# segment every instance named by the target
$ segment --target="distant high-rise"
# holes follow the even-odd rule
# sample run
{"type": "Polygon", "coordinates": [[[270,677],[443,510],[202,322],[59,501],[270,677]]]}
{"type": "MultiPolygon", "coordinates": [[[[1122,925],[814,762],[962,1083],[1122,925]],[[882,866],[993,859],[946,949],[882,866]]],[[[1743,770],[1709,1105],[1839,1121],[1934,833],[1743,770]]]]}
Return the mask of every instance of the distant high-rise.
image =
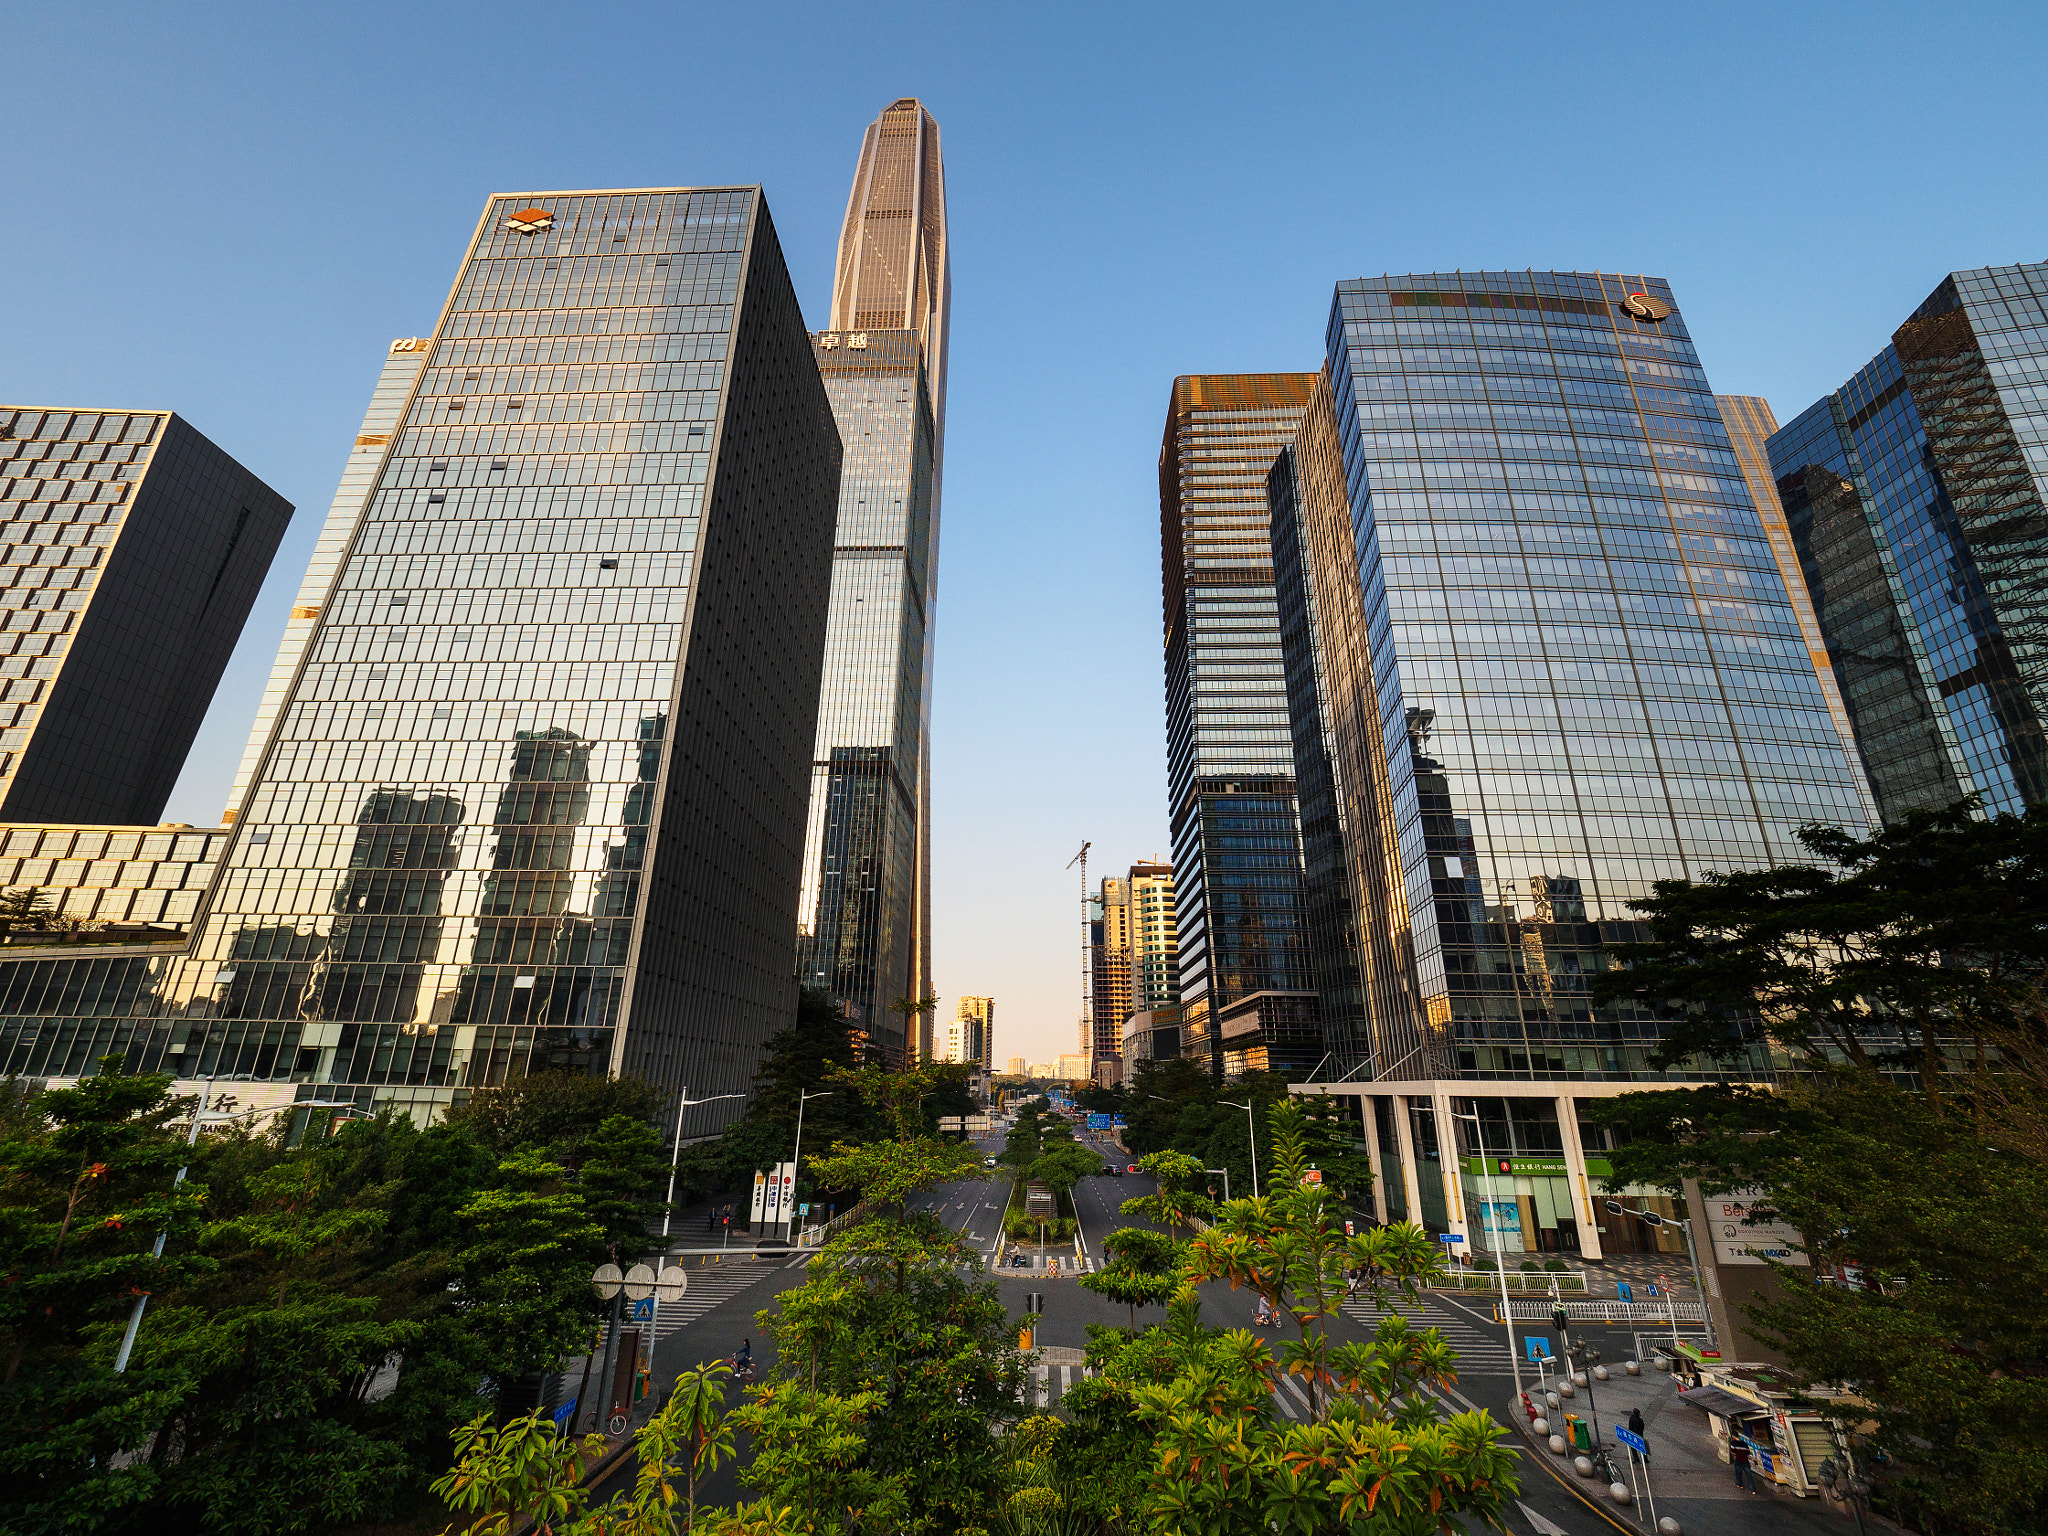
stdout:
{"type": "Polygon", "coordinates": [[[1872,789],[1887,821],[1911,809],[1945,806],[1973,792],[1991,814],[2048,802],[2048,436],[2048,408],[2040,381],[2048,375],[2048,263],[1959,271],[1944,279],[1876,357],[1842,388],[1813,405],[1769,440],[1771,468],[1872,789]]]}
{"type": "Polygon", "coordinates": [[[1150,1010],[1177,1003],[1180,997],[1178,936],[1174,882],[1171,864],[1143,863],[1131,866],[1129,873],[1129,940],[1132,1001],[1133,1011],[1150,1010]]]}
{"type": "Polygon", "coordinates": [[[7,544],[0,617],[0,821],[148,825],[160,818],[292,513],[290,503],[172,412],[0,406],[0,536],[7,544]]]}
{"type": "Polygon", "coordinates": [[[1026,1058],[1019,1056],[1013,1056],[1007,1060],[1007,1075],[1018,1077],[1025,1077],[1030,1075],[1030,1067],[1026,1058]]]}
{"type": "MultiPolygon", "coordinates": [[[[1348,281],[1337,285],[1326,369],[1294,443],[1274,467],[1269,491],[1322,1012],[1331,1079],[1647,1079],[1660,1025],[1647,1008],[1591,1005],[1588,989],[1616,944],[1642,937],[1632,906],[1658,881],[1809,859],[1795,833],[1810,820],[1862,829],[1867,823],[1858,775],[1831,718],[1799,620],[1671,292],[1660,280],[1567,273],[1461,273],[1348,281]]],[[[1698,1065],[1697,1077],[1767,1071],[1762,1061],[1698,1065]]],[[[1454,1141],[1439,1117],[1428,1155],[1454,1141]]]]}
{"type": "Polygon", "coordinates": [[[993,1068],[993,1035],[994,999],[989,996],[963,996],[958,999],[955,1016],[948,1031],[946,1048],[941,1059],[993,1068]]]}
{"type": "Polygon", "coordinates": [[[1132,976],[1130,883],[1126,878],[1105,876],[1100,883],[1091,915],[1092,995],[1082,1053],[1106,1059],[1120,1056],[1122,1026],[1132,1010],[1132,976]]]}
{"type": "Polygon", "coordinates": [[[1178,1048],[1219,1073],[1314,1066],[1321,1055],[1305,919],[1294,769],[1268,528],[1265,479],[1275,457],[1291,440],[1315,384],[1316,374],[1189,375],[1175,380],[1159,463],[1169,803],[1178,914],[1180,1010],[1178,1048]]]}
{"type": "Polygon", "coordinates": [[[932,1017],[922,1012],[915,1039],[892,1004],[930,994],[929,732],[950,289],[943,169],[936,122],[916,99],[902,99],[886,109],[866,132],[839,247],[830,329],[812,338],[846,452],[839,502],[825,666],[813,754],[796,966],[803,984],[828,991],[844,1014],[896,1063],[933,1055],[932,1017]]]}
{"type": "Polygon", "coordinates": [[[435,331],[393,350],[315,561],[327,563],[286,640],[298,656],[267,702],[220,870],[186,958],[149,961],[156,996],[147,1019],[108,1020],[106,1002],[72,988],[50,1013],[9,1022],[22,1072],[46,1073],[115,1023],[135,1031],[133,1064],[249,1080],[249,1094],[344,1098],[431,1113],[464,1092],[528,1071],[632,1072],[668,1090],[745,1091],[765,1040],[794,1016],[795,903],[830,578],[841,446],[793,289],[758,187],[500,195],[489,200],[435,331]]]}

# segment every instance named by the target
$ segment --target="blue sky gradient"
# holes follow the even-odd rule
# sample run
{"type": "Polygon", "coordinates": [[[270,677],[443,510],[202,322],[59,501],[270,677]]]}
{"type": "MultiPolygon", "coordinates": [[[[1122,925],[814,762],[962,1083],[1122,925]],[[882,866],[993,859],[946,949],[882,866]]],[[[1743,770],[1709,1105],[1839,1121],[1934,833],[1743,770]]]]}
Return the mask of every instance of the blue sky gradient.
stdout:
{"type": "Polygon", "coordinates": [[[762,182],[811,324],[825,323],[836,236],[863,126],[894,96],[921,95],[941,122],[949,180],[955,299],[935,723],[936,971],[946,1013],[963,991],[997,996],[997,1056],[1073,1050],[1079,987],[1078,883],[1062,866],[1090,838],[1098,872],[1167,850],[1156,465],[1170,382],[1177,373],[1315,369],[1334,282],[1380,272],[1533,267],[1658,273],[1672,280],[1716,389],[1766,395],[1785,420],[1861,366],[1949,269],[2048,258],[2046,7],[2036,4],[1581,5],[363,5],[49,6],[10,12],[0,120],[5,215],[0,400],[176,409],[298,504],[299,513],[167,815],[200,823],[218,818],[287,610],[389,339],[430,329],[486,195],[499,190],[762,182]]]}

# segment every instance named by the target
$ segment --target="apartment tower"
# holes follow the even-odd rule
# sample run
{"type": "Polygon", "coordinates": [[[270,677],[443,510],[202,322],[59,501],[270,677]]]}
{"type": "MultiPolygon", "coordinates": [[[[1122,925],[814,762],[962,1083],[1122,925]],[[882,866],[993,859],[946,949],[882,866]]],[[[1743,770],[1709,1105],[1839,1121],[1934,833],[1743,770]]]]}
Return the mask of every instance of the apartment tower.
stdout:
{"type": "Polygon", "coordinates": [[[866,131],[843,226],[829,328],[812,339],[846,453],[838,507],[824,670],[813,757],[800,905],[797,971],[802,984],[828,992],[844,1015],[896,1064],[933,1056],[931,1012],[906,1014],[891,1005],[930,995],[929,728],[950,288],[943,171],[937,122],[915,98],[893,102],[866,131]]]}

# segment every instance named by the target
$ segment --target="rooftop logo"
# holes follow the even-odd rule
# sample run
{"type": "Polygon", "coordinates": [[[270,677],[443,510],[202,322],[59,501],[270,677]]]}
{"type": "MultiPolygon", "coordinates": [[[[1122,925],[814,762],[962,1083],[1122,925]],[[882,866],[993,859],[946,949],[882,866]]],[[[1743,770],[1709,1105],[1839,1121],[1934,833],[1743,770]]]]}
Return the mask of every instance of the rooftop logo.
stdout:
{"type": "Polygon", "coordinates": [[[505,222],[505,227],[526,236],[552,228],[554,217],[552,211],[535,207],[519,209],[510,215],[505,222]]]}
{"type": "Polygon", "coordinates": [[[1661,300],[1642,292],[1634,292],[1625,296],[1620,306],[1636,320],[1655,323],[1669,317],[1673,311],[1670,305],[1661,300]]]}

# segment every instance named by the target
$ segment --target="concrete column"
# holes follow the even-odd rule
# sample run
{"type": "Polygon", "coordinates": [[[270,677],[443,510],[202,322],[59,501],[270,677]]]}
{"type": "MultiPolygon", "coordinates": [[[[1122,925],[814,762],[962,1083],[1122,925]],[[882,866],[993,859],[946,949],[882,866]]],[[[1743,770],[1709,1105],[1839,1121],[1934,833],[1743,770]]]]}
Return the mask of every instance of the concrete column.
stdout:
{"type": "Polygon", "coordinates": [[[1465,1239],[1465,1243],[1445,1245],[1456,1251],[1446,1257],[1455,1259],[1462,1253],[1470,1253],[1473,1238],[1465,1207],[1462,1177],[1462,1160],[1457,1153],[1459,1123],[1453,1119],[1451,1096],[1442,1084],[1432,1084],[1431,1099],[1439,1142],[1441,1172],[1445,1185],[1446,1206],[1450,1232],[1465,1239]]]}
{"type": "Polygon", "coordinates": [[[1373,1176],[1375,1214],[1383,1225],[1388,1219],[1385,1176],[1382,1153],[1378,1138],[1375,1108],[1378,1096],[1361,1091],[1358,1096],[1363,1116],[1368,1154],[1373,1176]]]}
{"type": "Polygon", "coordinates": [[[1417,1161],[1406,1095],[1394,1094],[1391,1098],[1407,1213],[1406,1220],[1421,1225],[1421,1218],[1417,1161]]]}
{"type": "Polygon", "coordinates": [[[1599,1238],[1597,1208],[1590,1187],[1582,1145],[1578,1133],[1574,1098],[1562,1094],[1555,1101],[1567,1168],[1567,1181],[1577,1219],[1582,1257],[1596,1260],[1603,1257],[1604,1250],[1599,1238]]]}

